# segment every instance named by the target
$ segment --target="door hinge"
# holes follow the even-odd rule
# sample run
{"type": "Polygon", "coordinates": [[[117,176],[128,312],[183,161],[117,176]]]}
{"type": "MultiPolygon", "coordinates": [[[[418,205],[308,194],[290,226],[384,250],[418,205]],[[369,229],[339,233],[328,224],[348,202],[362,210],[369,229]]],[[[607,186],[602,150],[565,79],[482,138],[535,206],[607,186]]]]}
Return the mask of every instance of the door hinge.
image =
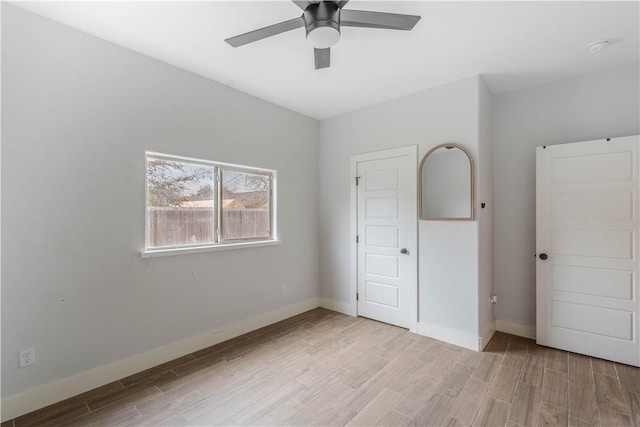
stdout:
{"type": "Polygon", "coordinates": [[[359,178],[360,180],[361,176],[356,176],[355,179],[356,186],[360,185],[359,184],[359,178]]]}
{"type": "Polygon", "coordinates": [[[356,235],[356,243],[359,243],[359,237],[360,236],[356,235]]]}
{"type": "Polygon", "coordinates": [[[358,302],[359,298],[359,293],[356,293],[356,299],[358,302]]]}

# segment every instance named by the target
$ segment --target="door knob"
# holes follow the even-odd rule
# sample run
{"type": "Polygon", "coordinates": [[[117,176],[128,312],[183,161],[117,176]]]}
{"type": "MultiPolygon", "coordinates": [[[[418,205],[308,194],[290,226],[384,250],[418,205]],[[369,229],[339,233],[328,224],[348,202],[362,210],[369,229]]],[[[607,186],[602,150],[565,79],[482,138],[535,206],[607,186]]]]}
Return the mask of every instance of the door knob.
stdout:
{"type": "Polygon", "coordinates": [[[548,259],[548,255],[545,253],[541,253],[539,256],[540,259],[542,260],[546,260],[548,259]]]}
{"type": "Polygon", "coordinates": [[[401,254],[408,254],[409,252],[406,248],[402,248],[400,251],[401,254]]]}

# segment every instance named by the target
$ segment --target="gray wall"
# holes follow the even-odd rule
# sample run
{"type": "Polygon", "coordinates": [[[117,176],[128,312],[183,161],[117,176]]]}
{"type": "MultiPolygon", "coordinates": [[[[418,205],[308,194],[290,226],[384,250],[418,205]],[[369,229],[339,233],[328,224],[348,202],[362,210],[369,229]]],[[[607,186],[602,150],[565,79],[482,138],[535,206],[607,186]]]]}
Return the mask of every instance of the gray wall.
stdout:
{"type": "Polygon", "coordinates": [[[5,398],[60,378],[66,377],[254,315],[318,296],[317,122],[308,118],[18,9],[3,3],[2,26],[2,394],[5,398]],[[138,254],[144,243],[144,150],[155,151],[274,169],[278,171],[279,246],[143,259],[138,254]],[[21,371],[17,366],[17,350],[35,345],[37,364],[21,371]],[[281,297],[280,286],[288,285],[288,294],[281,297]]]}
{"type": "MultiPolygon", "coordinates": [[[[350,285],[350,189],[353,179],[350,175],[350,158],[354,154],[410,145],[418,145],[419,160],[431,148],[445,142],[457,142],[468,148],[476,162],[478,157],[478,97],[479,77],[473,77],[321,121],[319,150],[320,174],[320,275],[322,297],[345,303],[351,302],[355,295],[349,295],[350,285]]],[[[419,221],[419,321],[473,334],[478,330],[477,300],[478,284],[478,227],[476,221],[419,221]]]]}
{"type": "Polygon", "coordinates": [[[637,63],[628,66],[586,75],[526,90],[494,96],[494,139],[495,249],[494,253],[495,287],[499,297],[496,313],[497,319],[533,326],[535,321],[535,147],[540,146],[638,134],[640,130],[640,107],[639,68],[637,63]]]}

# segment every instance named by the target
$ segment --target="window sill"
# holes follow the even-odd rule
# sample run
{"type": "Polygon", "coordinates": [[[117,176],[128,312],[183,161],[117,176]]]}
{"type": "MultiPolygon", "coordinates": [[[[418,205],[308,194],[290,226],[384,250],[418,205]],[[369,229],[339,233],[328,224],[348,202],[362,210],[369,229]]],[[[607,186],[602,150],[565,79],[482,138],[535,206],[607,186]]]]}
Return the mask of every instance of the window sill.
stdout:
{"type": "Polygon", "coordinates": [[[140,254],[141,258],[149,258],[187,254],[209,252],[248,248],[279,245],[282,241],[278,240],[265,240],[263,241],[257,241],[234,243],[228,243],[205,246],[179,248],[175,248],[141,251],[140,254]]]}

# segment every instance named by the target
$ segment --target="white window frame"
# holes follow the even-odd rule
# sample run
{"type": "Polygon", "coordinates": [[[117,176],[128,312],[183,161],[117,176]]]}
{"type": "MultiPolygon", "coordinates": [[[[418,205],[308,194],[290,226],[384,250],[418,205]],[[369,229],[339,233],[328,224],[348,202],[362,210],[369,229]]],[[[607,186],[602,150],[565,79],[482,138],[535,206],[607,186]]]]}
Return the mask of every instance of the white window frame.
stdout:
{"type": "Polygon", "coordinates": [[[277,174],[275,170],[228,163],[218,162],[195,158],[149,151],[145,151],[145,200],[144,204],[145,230],[145,240],[144,247],[140,252],[141,258],[147,258],[194,253],[210,252],[215,251],[275,245],[279,244],[277,229],[277,174]],[[178,245],[166,247],[150,248],[146,247],[148,224],[147,206],[148,200],[148,179],[147,174],[149,158],[172,161],[182,162],[200,165],[214,167],[215,184],[214,188],[215,208],[214,217],[215,243],[183,245],[178,245]],[[221,225],[222,208],[221,185],[220,181],[222,169],[233,170],[239,172],[243,172],[269,175],[271,179],[270,188],[269,214],[270,226],[270,236],[266,238],[227,240],[222,240],[221,225]]]}

